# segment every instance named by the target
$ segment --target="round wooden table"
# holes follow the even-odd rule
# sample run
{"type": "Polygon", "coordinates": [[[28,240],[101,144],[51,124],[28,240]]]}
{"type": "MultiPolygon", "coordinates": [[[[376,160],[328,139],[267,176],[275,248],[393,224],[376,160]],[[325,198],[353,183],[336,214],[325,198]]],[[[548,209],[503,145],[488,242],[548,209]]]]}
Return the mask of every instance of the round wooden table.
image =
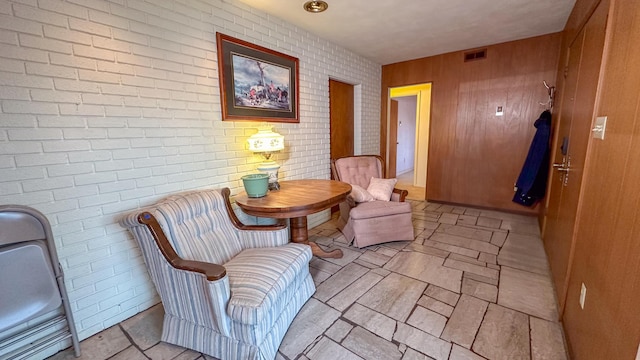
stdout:
{"type": "Polygon", "coordinates": [[[280,181],[280,189],[269,191],[266,196],[259,198],[250,198],[244,192],[235,197],[235,201],[244,212],[253,216],[283,219],[290,219],[291,241],[298,243],[310,244],[314,256],[322,257],[341,258],[343,254],[341,250],[337,249],[327,253],[316,244],[308,241],[307,220],[307,215],[327,209],[344,201],[351,190],[351,186],[346,183],[333,180],[325,180],[315,179],[313,180],[300,180],[280,181]]]}

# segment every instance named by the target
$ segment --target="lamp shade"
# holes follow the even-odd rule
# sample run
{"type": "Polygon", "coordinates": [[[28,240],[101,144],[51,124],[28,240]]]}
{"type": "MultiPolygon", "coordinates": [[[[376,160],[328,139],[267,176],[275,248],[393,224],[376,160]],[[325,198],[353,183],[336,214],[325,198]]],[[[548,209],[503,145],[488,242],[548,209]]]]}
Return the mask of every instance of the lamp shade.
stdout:
{"type": "Polygon", "coordinates": [[[271,126],[260,127],[257,133],[251,136],[247,140],[249,144],[249,150],[253,152],[269,152],[267,153],[283,150],[284,148],[284,138],[285,137],[273,131],[271,126]]]}

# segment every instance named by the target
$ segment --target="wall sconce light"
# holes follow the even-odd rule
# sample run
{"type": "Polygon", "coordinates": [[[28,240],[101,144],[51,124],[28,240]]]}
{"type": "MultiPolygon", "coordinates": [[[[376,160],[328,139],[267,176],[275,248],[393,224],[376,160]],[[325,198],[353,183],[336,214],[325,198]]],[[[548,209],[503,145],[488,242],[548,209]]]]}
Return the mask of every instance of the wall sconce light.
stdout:
{"type": "Polygon", "coordinates": [[[284,149],[284,137],[276,132],[273,131],[271,125],[268,125],[259,127],[258,132],[248,138],[249,150],[255,153],[260,153],[264,158],[266,160],[258,165],[257,170],[263,173],[267,173],[269,176],[269,190],[279,190],[280,188],[278,181],[278,171],[280,167],[276,162],[270,159],[273,152],[279,151],[284,149]]]}

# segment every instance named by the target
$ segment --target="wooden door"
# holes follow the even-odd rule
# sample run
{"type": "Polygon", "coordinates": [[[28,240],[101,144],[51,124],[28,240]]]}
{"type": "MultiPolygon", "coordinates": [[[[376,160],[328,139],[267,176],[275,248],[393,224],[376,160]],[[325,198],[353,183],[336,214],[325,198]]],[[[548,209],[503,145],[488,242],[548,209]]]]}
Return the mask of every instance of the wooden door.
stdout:
{"type": "Polygon", "coordinates": [[[389,154],[387,161],[388,164],[386,172],[386,178],[396,178],[397,162],[397,152],[398,130],[398,106],[399,104],[397,100],[390,99],[390,107],[389,138],[388,142],[389,146],[388,148],[389,154]]]}
{"type": "Polygon", "coordinates": [[[577,239],[564,313],[562,321],[571,359],[640,359],[640,248],[640,105],[640,48],[637,44],[640,37],[640,8],[637,1],[601,1],[610,4],[604,57],[606,64],[603,68],[597,102],[597,116],[608,116],[607,127],[604,140],[593,139],[590,145],[589,156],[580,205],[581,213],[577,231],[577,239]],[[579,304],[582,283],[587,287],[586,298],[583,309],[579,304]]]}
{"type": "Polygon", "coordinates": [[[575,243],[575,227],[585,161],[590,137],[603,48],[608,6],[599,6],[571,44],[568,52],[565,85],[559,119],[560,123],[556,135],[557,147],[552,159],[554,163],[549,188],[549,205],[546,217],[545,233],[543,237],[557,293],[560,312],[564,308],[568,279],[575,243]]]}
{"type": "Polygon", "coordinates": [[[353,103],[354,92],[353,85],[329,79],[329,86],[330,112],[330,155],[331,159],[354,155],[354,101],[353,103]]]}

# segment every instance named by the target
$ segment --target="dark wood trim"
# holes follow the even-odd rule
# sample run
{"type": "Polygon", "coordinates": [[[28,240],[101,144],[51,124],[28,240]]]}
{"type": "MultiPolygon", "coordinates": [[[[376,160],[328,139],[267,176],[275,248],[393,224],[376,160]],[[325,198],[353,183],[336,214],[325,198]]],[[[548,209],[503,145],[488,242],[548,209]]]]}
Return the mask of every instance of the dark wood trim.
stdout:
{"type": "Polygon", "coordinates": [[[222,279],[226,274],[226,270],[222,265],[197,261],[187,260],[180,258],[171,245],[156,218],[150,212],[144,212],[138,215],[137,219],[139,223],[147,226],[151,233],[157,245],[164,257],[173,268],[200,273],[204,274],[210,282],[222,279]]]}
{"type": "Polygon", "coordinates": [[[230,192],[229,188],[222,188],[221,192],[225,200],[225,205],[229,216],[231,221],[236,228],[240,230],[259,231],[271,231],[285,229],[287,225],[284,221],[279,220],[276,224],[270,225],[246,225],[239,220],[236,215],[231,204],[230,197],[230,192]]]}
{"type": "Polygon", "coordinates": [[[400,195],[399,202],[404,202],[407,195],[408,195],[408,191],[403,189],[394,188],[392,192],[400,195]]]}

